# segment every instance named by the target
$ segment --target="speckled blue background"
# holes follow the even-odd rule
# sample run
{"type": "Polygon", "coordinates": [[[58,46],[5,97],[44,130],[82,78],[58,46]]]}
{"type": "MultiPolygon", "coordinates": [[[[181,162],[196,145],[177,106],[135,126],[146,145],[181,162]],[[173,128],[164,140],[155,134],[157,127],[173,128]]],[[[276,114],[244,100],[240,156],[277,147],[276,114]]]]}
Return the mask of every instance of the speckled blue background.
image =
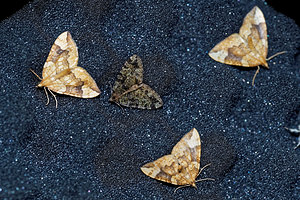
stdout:
{"type": "Polygon", "coordinates": [[[238,0],[232,1],[164,0],[138,1],[128,0],[122,1],[114,0],[100,1],[53,0],[32,2],[14,15],[0,23],[0,103],[0,199],[7,199],[280,199],[295,199],[299,197],[299,150],[293,149],[296,144],[296,137],[287,132],[283,127],[296,125],[300,109],[299,92],[299,52],[300,30],[294,21],[279,13],[262,1],[238,0]],[[69,30],[79,49],[79,65],[85,68],[96,81],[102,93],[99,97],[92,99],[81,99],[58,94],[58,110],[52,100],[47,107],[44,91],[35,87],[39,81],[28,69],[32,68],[41,75],[43,65],[54,41],[59,34],[69,30]],[[207,54],[214,45],[229,35],[238,31],[244,17],[255,5],[260,7],[266,18],[269,40],[269,55],[286,50],[287,54],[281,55],[269,61],[270,70],[262,69],[256,79],[254,88],[250,85],[256,69],[248,69],[226,65],[212,60],[207,54]],[[217,180],[197,183],[198,189],[184,188],[173,194],[175,186],[157,181],[146,176],[139,169],[142,165],[171,152],[172,148],[193,126],[200,132],[202,143],[201,166],[212,163],[199,177],[211,177],[217,180]],[[144,81],[160,94],[164,102],[163,108],[158,110],[123,109],[108,102],[117,73],[131,54],[138,54],[144,62],[144,81]]]}

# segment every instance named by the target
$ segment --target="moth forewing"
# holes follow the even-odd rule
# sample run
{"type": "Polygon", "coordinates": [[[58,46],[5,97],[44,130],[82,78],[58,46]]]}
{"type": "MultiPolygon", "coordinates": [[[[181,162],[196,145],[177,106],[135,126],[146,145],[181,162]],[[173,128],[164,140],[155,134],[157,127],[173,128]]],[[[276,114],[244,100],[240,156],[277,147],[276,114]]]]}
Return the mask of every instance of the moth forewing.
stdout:
{"type": "MultiPolygon", "coordinates": [[[[58,36],[51,49],[43,68],[43,77],[38,87],[46,87],[50,90],[57,93],[62,94],[68,95],[81,98],[92,98],[97,96],[101,93],[94,79],[90,76],[86,70],[78,66],[77,67],[78,58],[78,54],[77,47],[69,32],[67,31],[58,36]]],[[[51,93],[55,98],[55,96],[51,91],[51,93]]],[[[56,101],[56,108],[57,106],[57,99],[56,101]]],[[[35,72],[34,74],[39,77],[35,72]]]]}
{"type": "MultiPolygon", "coordinates": [[[[205,167],[199,170],[200,166],[201,147],[201,143],[199,134],[197,130],[194,128],[184,136],[173,148],[171,154],[162,157],[152,162],[148,163],[141,167],[143,173],[150,177],[158,180],[176,185],[185,186],[191,186],[196,187],[196,179],[199,174],[205,167]]],[[[208,178],[207,180],[213,180],[208,178]]]]}
{"type": "MultiPolygon", "coordinates": [[[[235,33],[229,36],[219,43],[209,52],[209,56],[213,59],[219,62],[227,64],[232,65],[247,67],[258,67],[252,80],[252,85],[254,85],[255,78],[261,68],[258,66],[263,66],[269,69],[268,63],[267,62],[270,58],[267,59],[268,49],[267,27],[265,19],[263,14],[261,10],[256,6],[245,16],[242,25],[240,29],[239,33],[235,33]]],[[[286,52],[280,52],[274,55],[282,54],[286,52]]]]}

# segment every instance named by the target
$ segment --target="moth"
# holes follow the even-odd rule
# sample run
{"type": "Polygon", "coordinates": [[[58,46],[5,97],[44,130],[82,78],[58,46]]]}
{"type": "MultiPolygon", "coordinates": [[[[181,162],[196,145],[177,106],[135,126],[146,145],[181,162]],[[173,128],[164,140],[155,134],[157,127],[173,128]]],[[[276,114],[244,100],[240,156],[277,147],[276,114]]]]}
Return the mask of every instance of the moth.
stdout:
{"type": "Polygon", "coordinates": [[[143,109],[155,109],[160,108],[163,104],[162,100],[158,93],[157,93],[148,85],[143,83],[143,65],[140,57],[136,55],[133,55],[126,61],[120,72],[117,76],[117,80],[116,80],[112,89],[112,94],[109,100],[110,101],[122,106],[143,109]]]}
{"type": "Polygon", "coordinates": [[[204,167],[200,169],[201,143],[199,134],[197,130],[194,128],[184,136],[182,138],[173,148],[171,154],[162,157],[152,162],[148,163],[141,167],[143,173],[150,177],[158,180],[176,185],[180,185],[174,192],[183,187],[190,186],[197,188],[195,183],[200,181],[209,180],[215,180],[211,178],[208,178],[196,180],[197,176],[201,173],[203,169],[210,165],[210,164],[205,165],[204,167]]]}
{"type": "Polygon", "coordinates": [[[82,98],[92,98],[97,96],[101,93],[96,83],[93,78],[89,75],[87,71],[81,67],[77,66],[78,62],[78,54],[77,47],[69,32],[67,31],[60,34],[55,41],[51,49],[43,68],[42,77],[44,78],[40,78],[31,68],[31,70],[41,81],[36,87],[43,87],[47,97],[47,101],[46,105],[50,104],[49,103],[49,99],[46,87],[53,96],[56,102],[56,109],[57,107],[57,100],[53,92],[72,96],[82,98]]]}
{"type": "Polygon", "coordinates": [[[286,53],[286,51],[279,52],[272,56],[266,59],[268,51],[267,29],[266,22],[263,14],[261,10],[256,6],[245,16],[243,23],[238,33],[234,33],[226,38],[215,46],[209,53],[209,56],[213,59],[219,62],[227,64],[232,65],[247,67],[258,67],[252,80],[252,86],[254,83],[256,76],[259,72],[261,65],[269,69],[267,61],[280,54],[286,53]]]}
{"type": "Polygon", "coordinates": [[[292,133],[298,137],[298,142],[295,148],[293,149],[298,149],[296,148],[300,147],[300,125],[298,125],[298,128],[289,128],[285,127],[285,129],[289,131],[291,133],[292,133]]]}

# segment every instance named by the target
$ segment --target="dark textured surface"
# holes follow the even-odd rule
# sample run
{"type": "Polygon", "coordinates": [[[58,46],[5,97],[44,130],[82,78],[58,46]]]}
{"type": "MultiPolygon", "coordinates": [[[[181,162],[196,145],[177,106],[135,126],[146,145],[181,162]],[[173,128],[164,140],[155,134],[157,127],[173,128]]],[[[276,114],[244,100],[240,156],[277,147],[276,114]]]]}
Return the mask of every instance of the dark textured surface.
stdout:
{"type": "Polygon", "coordinates": [[[292,20],[277,12],[262,1],[196,1],[116,1],[74,1],[34,1],[0,24],[0,72],[1,76],[0,117],[0,195],[1,199],[98,199],[108,198],[131,199],[173,199],[296,199],[299,195],[299,149],[295,151],[296,137],[288,133],[283,127],[295,125],[300,106],[299,97],[299,60],[297,56],[300,38],[300,29],[292,20]],[[96,99],[81,99],[57,94],[59,109],[55,109],[54,99],[45,107],[46,97],[43,90],[35,88],[39,80],[28,70],[31,68],[41,75],[43,65],[54,41],[58,35],[66,30],[70,31],[79,49],[79,65],[85,68],[96,81],[102,93],[96,99]],[[207,54],[212,47],[231,33],[238,31],[244,17],[255,5],[259,6],[265,15],[269,37],[269,55],[285,50],[289,52],[269,61],[270,70],[262,69],[256,78],[255,87],[250,86],[255,69],[238,68],[215,62],[207,54]],[[144,175],[139,168],[146,163],[171,152],[172,147],[194,126],[199,132],[202,140],[201,166],[212,163],[200,177],[216,178],[215,182],[197,182],[198,189],[184,188],[173,194],[174,186],[156,181],[144,175]],[[108,102],[116,76],[126,59],[136,53],[142,58],[144,66],[144,81],[160,94],[164,102],[163,108],[158,110],[140,110],[123,108],[108,102]]]}

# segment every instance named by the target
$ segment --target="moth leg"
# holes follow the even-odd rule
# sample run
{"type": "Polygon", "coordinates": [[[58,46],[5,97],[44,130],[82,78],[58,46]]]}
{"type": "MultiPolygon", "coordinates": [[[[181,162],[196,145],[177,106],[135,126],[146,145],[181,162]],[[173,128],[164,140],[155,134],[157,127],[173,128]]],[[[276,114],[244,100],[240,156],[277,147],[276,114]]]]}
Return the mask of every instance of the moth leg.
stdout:
{"type": "Polygon", "coordinates": [[[48,105],[50,100],[49,99],[48,93],[46,89],[46,87],[43,87],[47,98],[47,102],[46,105],[48,105]]]}
{"type": "Polygon", "coordinates": [[[277,56],[281,54],[287,53],[287,51],[280,51],[282,52],[278,52],[275,54],[266,59],[266,61],[268,61],[277,56]]]}
{"type": "Polygon", "coordinates": [[[49,89],[48,89],[50,93],[51,93],[55,100],[56,104],[56,109],[58,105],[58,102],[56,96],[57,95],[53,95],[55,94],[49,89]]]}
{"type": "Polygon", "coordinates": [[[183,185],[178,187],[174,190],[174,194],[175,194],[177,190],[182,188],[190,186],[191,185],[183,185]]]}
{"type": "MultiPolygon", "coordinates": [[[[280,52],[279,52],[273,55],[266,59],[266,61],[268,61],[277,56],[281,54],[283,54],[287,52],[288,51],[282,51],[280,52]]],[[[254,86],[254,82],[257,75],[259,73],[260,67],[258,66],[257,70],[254,75],[252,81],[252,86],[254,86]]]]}
{"type": "Polygon", "coordinates": [[[117,102],[113,102],[116,103],[122,110],[123,115],[124,113],[124,108],[117,102]]]}
{"type": "Polygon", "coordinates": [[[254,82],[257,75],[259,72],[260,68],[259,65],[253,77],[252,82],[252,86],[254,86],[254,82]]]}

